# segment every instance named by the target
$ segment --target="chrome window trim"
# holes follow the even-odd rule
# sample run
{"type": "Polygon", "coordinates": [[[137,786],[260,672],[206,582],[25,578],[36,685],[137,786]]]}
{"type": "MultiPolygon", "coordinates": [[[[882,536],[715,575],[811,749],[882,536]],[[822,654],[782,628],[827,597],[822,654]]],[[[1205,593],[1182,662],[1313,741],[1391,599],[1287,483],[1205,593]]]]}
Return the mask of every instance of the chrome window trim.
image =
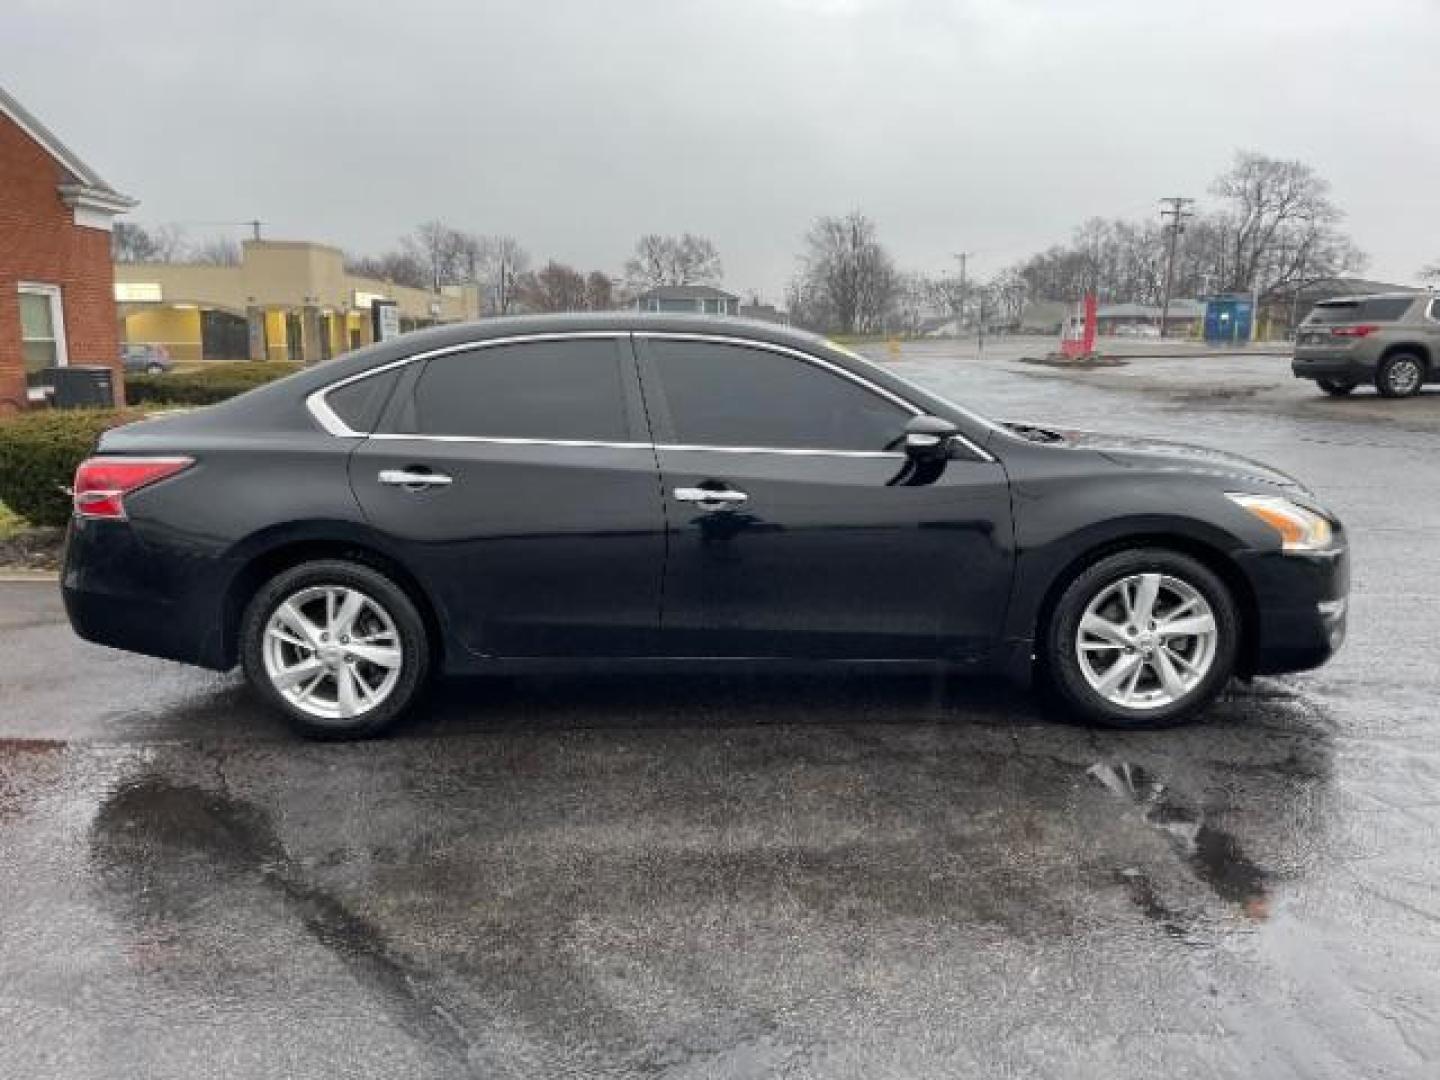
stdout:
{"type": "Polygon", "coordinates": [[[401,433],[376,433],[367,437],[381,441],[411,441],[521,446],[548,446],[578,448],[624,449],[718,452],[736,454],[758,454],[860,458],[901,458],[906,456],[901,452],[839,451],[798,448],[741,447],[585,440],[565,440],[509,437],[433,435],[401,433]]]}
{"type": "Polygon", "coordinates": [[[913,416],[922,415],[923,411],[904,398],[836,364],[795,348],[761,340],[723,335],[688,332],[644,331],[634,331],[636,338],[667,340],[699,341],[760,349],[790,356],[819,367],[859,385],[907,411],[913,416]]]}
{"type": "Polygon", "coordinates": [[[372,433],[368,438],[383,441],[419,441],[453,443],[474,443],[499,445],[623,449],[653,449],[653,444],[645,442],[543,439],[539,438],[450,435],[435,435],[411,433],[372,433]]]}
{"type": "MultiPolygon", "coordinates": [[[[793,347],[746,337],[681,331],[579,330],[534,333],[463,342],[403,357],[340,380],[310,393],[305,400],[306,408],[322,429],[334,437],[491,444],[498,445],[625,449],[646,449],[729,453],[858,458],[904,458],[904,453],[885,451],[848,451],[823,449],[758,447],[504,437],[360,432],[352,429],[328,406],[327,395],[336,390],[401,367],[442,356],[496,346],[558,340],[634,338],[699,341],[754,348],[787,355],[819,367],[848,380],[893,403],[916,417],[925,412],[904,398],[840,366],[793,347]]],[[[997,458],[963,434],[953,436],[984,462],[995,463],[997,458]]]]}
{"type": "MultiPolygon", "coordinates": [[[[925,415],[924,411],[903,397],[841,366],[794,347],[752,338],[695,332],[638,330],[633,332],[635,338],[701,341],[762,349],[789,356],[819,367],[848,380],[897,405],[914,416],[925,415]]],[[[903,453],[864,451],[814,450],[806,448],[759,448],[687,445],[660,445],[660,449],[706,450],[721,452],[791,454],[854,457],[905,457],[903,453]]],[[[952,438],[962,443],[983,462],[995,463],[997,458],[965,435],[957,433],[952,438]]]]}
{"type": "Polygon", "coordinates": [[[662,444],[655,444],[655,449],[662,451],[673,451],[688,452],[692,451],[735,454],[755,454],[857,458],[902,458],[906,456],[902,452],[882,451],[852,451],[800,448],[753,447],[693,444],[662,444]]]}

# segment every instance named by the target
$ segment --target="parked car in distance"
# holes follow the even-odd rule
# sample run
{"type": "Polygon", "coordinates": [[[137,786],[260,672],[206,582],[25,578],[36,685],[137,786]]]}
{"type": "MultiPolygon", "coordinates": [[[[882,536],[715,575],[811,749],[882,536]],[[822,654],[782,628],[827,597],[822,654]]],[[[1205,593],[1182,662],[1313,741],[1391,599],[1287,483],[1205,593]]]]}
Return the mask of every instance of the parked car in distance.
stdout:
{"type": "Polygon", "coordinates": [[[1440,299],[1428,292],[1333,298],[1317,303],[1297,329],[1292,372],[1299,378],[1314,380],[1322,391],[1333,396],[1346,396],[1363,383],[1371,383],[1384,397],[1405,397],[1417,394],[1425,383],[1440,380],[1440,299]]]}
{"type": "Polygon", "coordinates": [[[121,355],[124,371],[130,373],[163,374],[169,372],[173,365],[168,349],[162,344],[127,344],[121,345],[121,355]]]}
{"type": "Polygon", "coordinates": [[[335,738],[379,733],[415,703],[431,673],[521,672],[600,663],[607,669],[844,662],[1004,673],[1025,684],[1036,677],[1078,716],[1119,727],[1176,724],[1200,711],[1232,678],[1315,667],[1342,643],[1346,619],[1347,547],[1340,523],[1294,480],[1253,461],[1210,450],[987,421],[820,338],[772,324],[678,316],[609,314],[494,320],[403,335],[210,407],[109,430],[78,471],[61,587],[71,624],[88,641],[223,670],[240,663],[255,689],[306,734],[335,738]]]}

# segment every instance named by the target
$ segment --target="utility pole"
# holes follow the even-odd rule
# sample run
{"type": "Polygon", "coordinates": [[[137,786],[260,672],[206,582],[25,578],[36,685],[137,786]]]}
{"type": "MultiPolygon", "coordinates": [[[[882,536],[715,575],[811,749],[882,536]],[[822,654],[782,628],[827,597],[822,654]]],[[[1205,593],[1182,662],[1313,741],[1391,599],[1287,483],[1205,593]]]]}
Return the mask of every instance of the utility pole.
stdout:
{"type": "Polygon", "coordinates": [[[957,252],[953,257],[957,259],[959,264],[959,303],[957,313],[957,337],[963,333],[963,321],[966,302],[968,298],[967,293],[967,264],[969,253],[965,252],[957,252]]]}
{"type": "Polygon", "coordinates": [[[1193,212],[1186,208],[1196,200],[1186,197],[1169,197],[1159,200],[1165,207],[1161,212],[1162,219],[1168,219],[1167,257],[1162,297],[1162,308],[1160,334],[1162,338],[1167,335],[1169,310],[1173,280],[1174,264],[1179,237],[1183,229],[1183,219],[1193,216],[1193,212]]]}
{"type": "Polygon", "coordinates": [[[262,239],[261,230],[262,222],[257,219],[250,221],[252,228],[252,239],[258,242],[262,239]]]}

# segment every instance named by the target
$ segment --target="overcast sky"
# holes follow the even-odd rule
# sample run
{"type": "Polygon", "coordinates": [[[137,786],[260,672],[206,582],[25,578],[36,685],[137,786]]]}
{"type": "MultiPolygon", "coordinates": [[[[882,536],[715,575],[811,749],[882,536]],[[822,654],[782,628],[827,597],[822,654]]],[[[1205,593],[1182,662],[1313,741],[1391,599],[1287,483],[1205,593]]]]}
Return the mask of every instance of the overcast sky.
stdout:
{"type": "Polygon", "coordinates": [[[863,208],[902,267],[939,272],[963,249],[980,277],[1066,236],[1086,216],[1152,216],[1165,194],[1201,196],[1238,147],[1311,162],[1329,181],[1374,277],[1404,283],[1440,253],[1435,196],[1440,187],[1440,4],[1433,0],[850,0],[225,0],[0,0],[0,81],[113,185],[142,200],[135,221],[186,223],[192,234],[217,231],[204,223],[261,218],[273,237],[324,240],[358,252],[386,247],[425,217],[520,238],[534,256],[617,272],[639,233],[693,230],[717,242],[731,290],[780,296],[810,218],[863,208]]]}

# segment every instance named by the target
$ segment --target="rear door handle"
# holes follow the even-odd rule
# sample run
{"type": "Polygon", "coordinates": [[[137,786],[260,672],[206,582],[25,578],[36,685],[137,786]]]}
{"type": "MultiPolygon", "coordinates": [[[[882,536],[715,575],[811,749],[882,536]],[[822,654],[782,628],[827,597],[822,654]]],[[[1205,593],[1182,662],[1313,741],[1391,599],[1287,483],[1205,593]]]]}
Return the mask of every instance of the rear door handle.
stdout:
{"type": "Polygon", "coordinates": [[[674,498],[680,502],[698,503],[704,506],[737,505],[748,501],[748,493],[731,489],[716,489],[685,487],[678,487],[672,490],[674,498]]]}
{"type": "Polygon", "coordinates": [[[441,487],[450,485],[453,481],[452,477],[446,474],[405,470],[381,470],[378,475],[379,482],[386,485],[403,487],[409,490],[419,490],[429,487],[441,487]]]}

